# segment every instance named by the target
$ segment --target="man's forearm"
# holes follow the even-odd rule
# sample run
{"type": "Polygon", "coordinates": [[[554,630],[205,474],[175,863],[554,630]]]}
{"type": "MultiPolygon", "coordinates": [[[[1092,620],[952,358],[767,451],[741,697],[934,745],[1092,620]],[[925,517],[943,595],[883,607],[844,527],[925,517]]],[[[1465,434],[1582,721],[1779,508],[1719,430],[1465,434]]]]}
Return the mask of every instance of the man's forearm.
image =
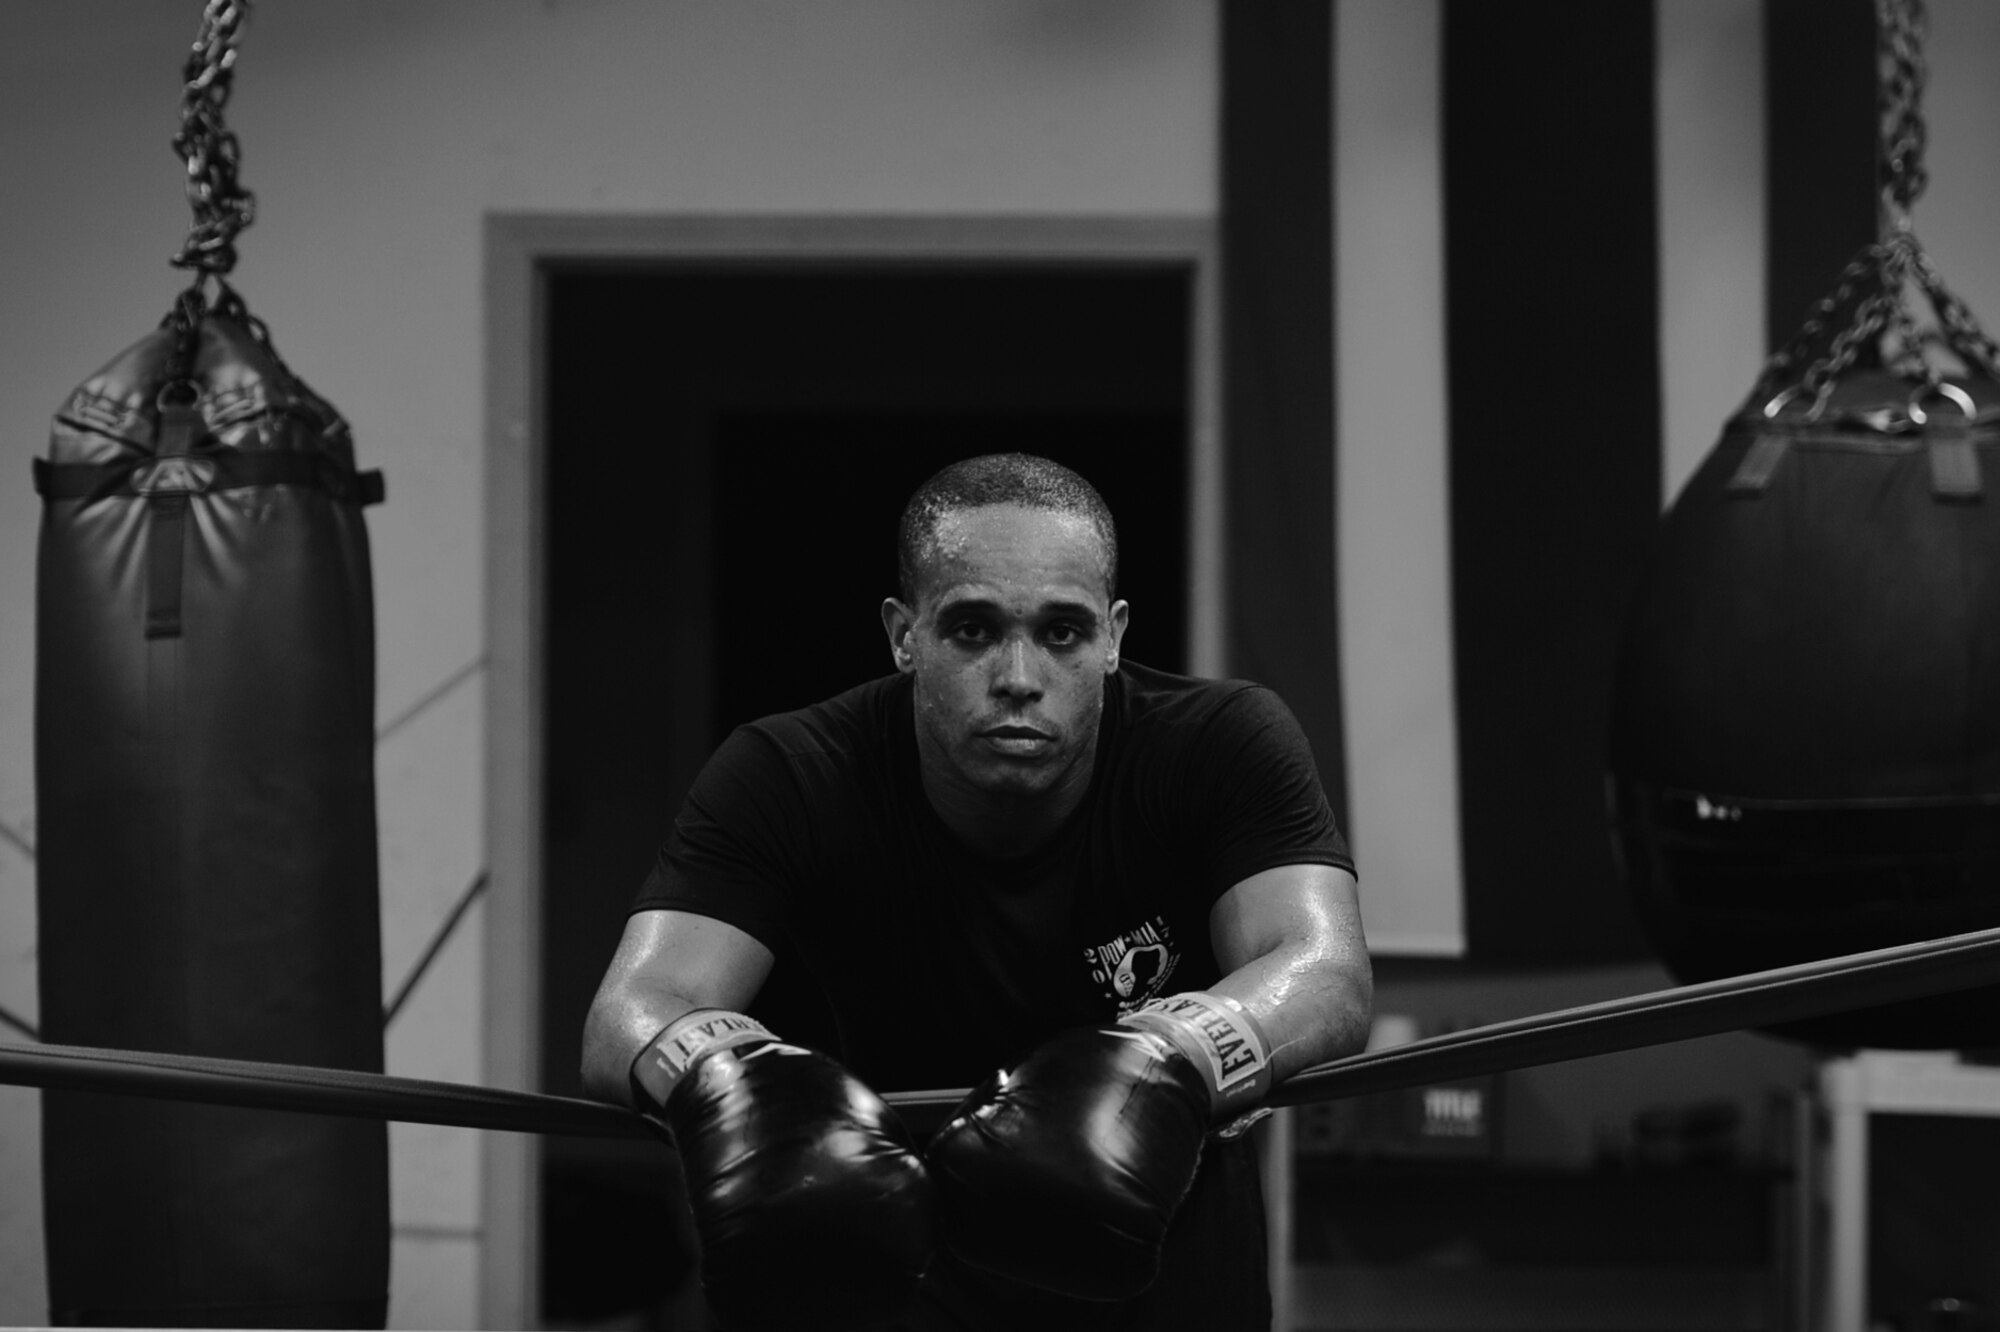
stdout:
{"type": "Polygon", "coordinates": [[[598,994],[586,1021],[583,1040],[582,1085],[586,1097],[631,1107],[630,1070],[634,1060],[656,1034],[697,1005],[670,989],[634,981],[598,994]]]}
{"type": "Polygon", "coordinates": [[[1372,1013],[1372,974],[1364,953],[1357,959],[1305,945],[1281,947],[1254,959],[1211,986],[1208,992],[1237,1000],[1256,1018],[1271,1046],[1271,1068],[1274,1079],[1281,1080],[1308,1067],[1361,1049],[1366,1045],[1372,1013]]]}
{"type": "Polygon", "coordinates": [[[695,1007],[741,1010],[752,1001],[772,965],[771,951],[742,930],[713,919],[664,910],[647,910],[633,914],[585,1020],[581,1079],[586,1096],[623,1105],[631,1105],[630,1069],[641,1050],[668,1025],[695,1007]]]}

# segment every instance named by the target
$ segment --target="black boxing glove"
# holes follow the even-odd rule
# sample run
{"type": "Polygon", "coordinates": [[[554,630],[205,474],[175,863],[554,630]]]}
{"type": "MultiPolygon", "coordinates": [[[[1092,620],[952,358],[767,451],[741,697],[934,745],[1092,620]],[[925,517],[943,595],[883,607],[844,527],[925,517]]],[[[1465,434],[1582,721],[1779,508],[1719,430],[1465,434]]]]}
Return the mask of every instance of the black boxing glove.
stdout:
{"type": "Polygon", "coordinates": [[[702,1282],[710,1306],[729,1329],[869,1327],[899,1316],[927,1262],[932,1242],[932,1186],[913,1140],[893,1111],[871,1090],[826,1055],[778,1041],[754,1019],[722,1009],[690,1011],[662,1031],[635,1060],[630,1074],[636,1104],[671,1140],[682,1159],[701,1255],[702,1282]]]}
{"type": "Polygon", "coordinates": [[[1251,1111],[1270,1085],[1269,1044],[1250,1014],[1234,1000],[1197,992],[1158,1001],[1106,1028],[1082,1028],[1060,1034],[973,1090],[930,1144],[928,1157],[939,1192],[943,1240],[965,1263],[1017,1281],[1078,1298],[1115,1301],[1140,1294],[1155,1278],[1168,1225],[1193,1181],[1208,1132],[1251,1111]]]}

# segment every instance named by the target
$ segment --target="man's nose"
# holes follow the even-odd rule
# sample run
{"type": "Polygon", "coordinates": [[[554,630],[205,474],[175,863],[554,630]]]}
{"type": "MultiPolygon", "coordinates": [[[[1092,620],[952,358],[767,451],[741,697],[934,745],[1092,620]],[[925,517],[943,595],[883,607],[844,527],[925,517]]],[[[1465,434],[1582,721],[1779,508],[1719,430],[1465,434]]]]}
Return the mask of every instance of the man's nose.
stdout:
{"type": "Polygon", "coordinates": [[[1009,636],[1000,646],[993,682],[993,689],[996,694],[1017,697],[1039,697],[1042,693],[1038,657],[1032,643],[1022,636],[1009,636]]]}

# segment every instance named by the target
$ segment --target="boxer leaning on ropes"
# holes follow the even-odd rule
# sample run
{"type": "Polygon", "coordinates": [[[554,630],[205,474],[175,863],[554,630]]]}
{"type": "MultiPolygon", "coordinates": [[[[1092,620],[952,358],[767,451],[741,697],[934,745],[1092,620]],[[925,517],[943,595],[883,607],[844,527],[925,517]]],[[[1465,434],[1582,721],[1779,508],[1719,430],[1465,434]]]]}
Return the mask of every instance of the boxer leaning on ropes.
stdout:
{"type": "Polygon", "coordinates": [[[880,610],[896,672],[811,707],[739,727],[699,774],[634,909],[586,1022],[584,1088],[648,1115],[683,1156],[708,1301],[727,1327],[1262,1329],[1270,1320],[1262,1201],[1246,1123],[1276,1081],[1364,1044],[1372,992],[1352,866],[1297,722],[1267,688],[1169,675],[1120,658],[1129,606],[1116,598],[1117,544],[1111,513],[1087,481],[1048,460],[1006,453],[947,466],[911,497],[900,526],[901,589],[880,610]],[[824,1054],[793,1045],[746,1015],[784,943],[831,1005],[842,1048],[824,1054]],[[929,1143],[917,1143],[871,1088],[970,1086],[975,1089],[929,1143]]]}

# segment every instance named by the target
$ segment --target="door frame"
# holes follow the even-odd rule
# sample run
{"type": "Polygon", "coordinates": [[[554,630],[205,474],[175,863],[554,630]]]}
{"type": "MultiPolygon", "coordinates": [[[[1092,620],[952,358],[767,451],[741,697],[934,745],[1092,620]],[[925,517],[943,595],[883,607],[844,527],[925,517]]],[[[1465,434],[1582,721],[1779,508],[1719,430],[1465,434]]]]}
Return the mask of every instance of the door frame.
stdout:
{"type": "MultiPolygon", "coordinates": [[[[846,261],[1136,264],[1185,263],[1191,270],[1188,478],[1188,658],[1192,673],[1213,676],[1223,672],[1223,509],[1220,425],[1220,290],[1216,223],[1201,216],[795,216],[761,215],[653,216],[492,212],[484,221],[486,537],[486,694],[485,835],[489,876],[484,954],[483,1080],[487,1086],[535,1091],[539,1044],[545,657],[546,285],[551,267],[575,261],[621,263],[752,260],[812,265],[846,261]]],[[[540,1308],[540,1143],[533,1134],[487,1133],[481,1144],[480,1326],[491,1328],[537,1327],[540,1308]]]]}

